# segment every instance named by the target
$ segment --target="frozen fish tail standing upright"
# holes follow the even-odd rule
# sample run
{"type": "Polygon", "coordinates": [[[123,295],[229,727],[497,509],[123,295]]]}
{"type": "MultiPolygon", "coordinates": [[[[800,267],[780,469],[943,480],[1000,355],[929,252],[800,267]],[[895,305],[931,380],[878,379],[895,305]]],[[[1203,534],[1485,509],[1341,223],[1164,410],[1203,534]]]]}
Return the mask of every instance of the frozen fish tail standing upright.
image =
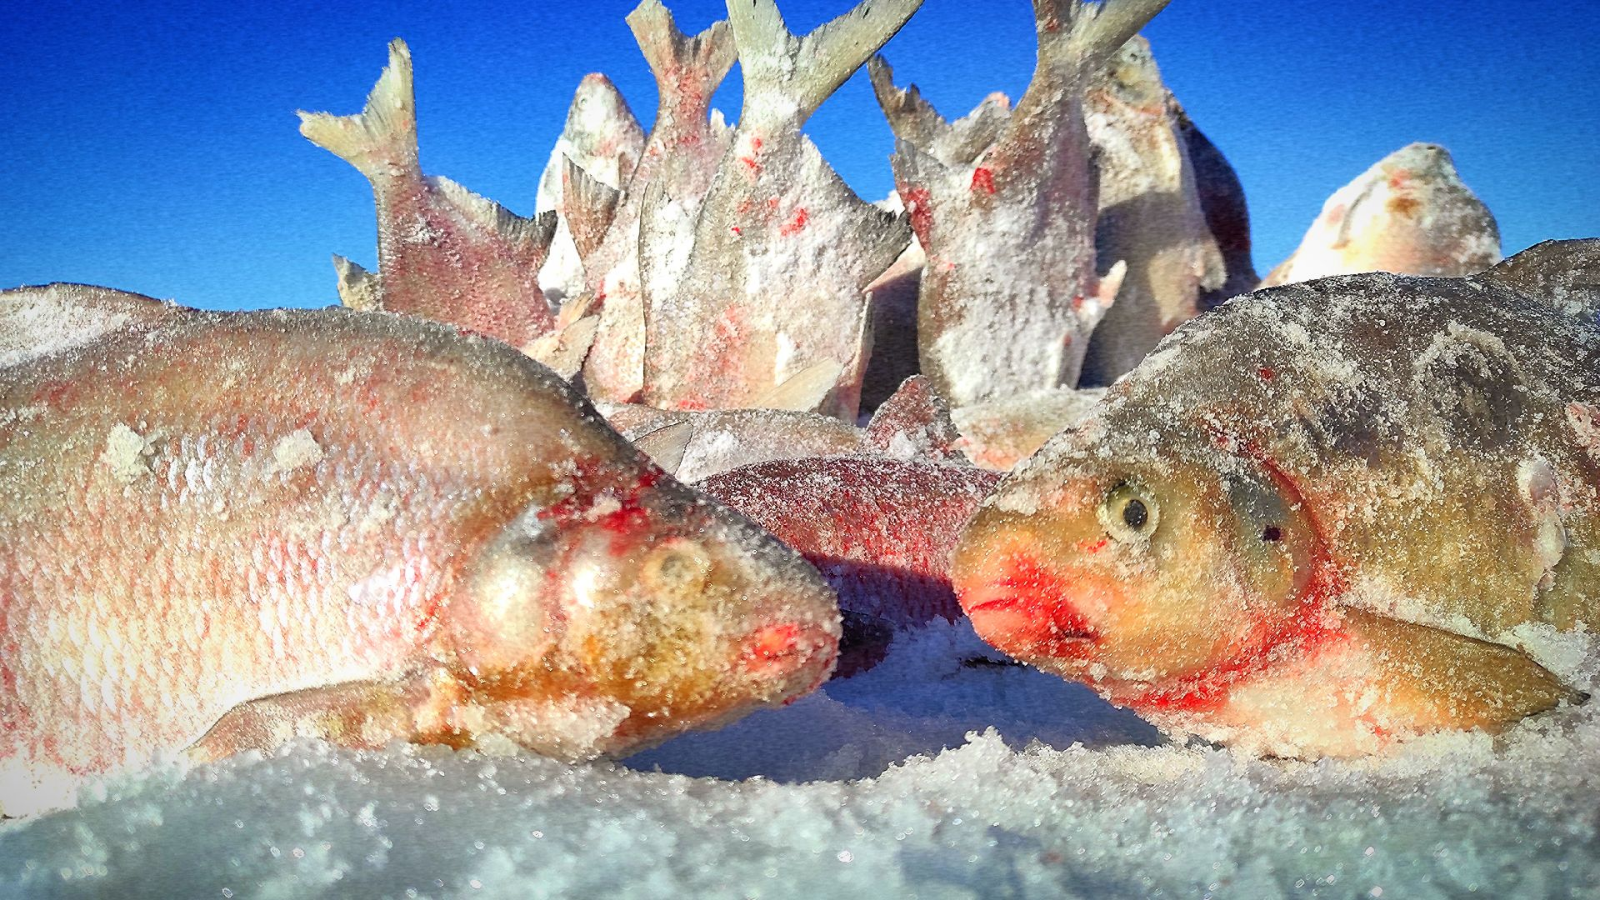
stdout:
{"type": "Polygon", "coordinates": [[[399,739],[461,746],[496,739],[566,760],[628,753],[690,728],[708,727],[814,688],[830,671],[840,630],[835,599],[815,571],[767,533],[673,481],[614,433],[567,384],[508,346],[418,319],[338,310],[207,314],[79,285],[0,292],[0,545],[0,812],[14,816],[67,801],[80,780],[184,749],[203,760],[308,734],[360,748],[399,739]]]}
{"type": "Polygon", "coordinates": [[[418,160],[417,126],[410,54],[404,42],[396,38],[389,46],[389,61],[360,114],[340,117],[322,113],[300,113],[302,135],[354,165],[372,183],[377,205],[379,273],[372,274],[336,255],[341,297],[347,306],[410,314],[456,325],[524,347],[553,327],[554,318],[538,283],[538,272],[545,259],[557,221],[554,213],[527,220],[447,179],[423,176],[418,160]]]}
{"type": "Polygon", "coordinates": [[[1500,237],[1495,219],[1484,204],[1462,181],[1447,150],[1435,144],[1413,143],[1392,153],[1331,196],[1294,253],[1265,277],[1262,286],[1271,286],[1333,275],[1372,271],[1435,276],[1464,276],[1480,272],[1501,260],[1500,237]]]}
{"type": "Polygon", "coordinates": [[[710,108],[711,98],[737,57],[727,22],[718,22],[692,38],[679,31],[670,12],[657,0],[644,0],[626,19],[656,79],[658,94],[656,117],[635,172],[627,184],[609,228],[598,250],[584,259],[594,303],[599,306],[599,328],[583,369],[585,388],[593,398],[619,402],[638,402],[644,385],[645,292],[670,296],[683,266],[682,245],[688,243],[694,219],[732,134],[710,108]]]}
{"type": "Polygon", "coordinates": [[[1080,679],[1166,728],[1281,756],[1354,755],[1433,729],[1482,727],[1491,730],[1578,697],[1549,670],[1562,656],[1541,654],[1540,631],[1600,626],[1600,325],[1580,312],[1599,298],[1600,240],[1543,245],[1477,277],[1452,279],[1371,274],[1330,278],[1245,294],[1184,325],[1115,387],[1085,423],[1060,434],[1003,482],[971,521],[953,557],[953,583],[979,634],[1003,650],[1065,677],[1080,679]]]}
{"type": "Polygon", "coordinates": [[[911,236],[903,218],[864,202],[849,189],[800,130],[807,117],[910,18],[922,0],[869,0],[800,39],[790,34],[772,0],[729,0],[728,10],[746,86],[740,120],[697,217],[686,267],[673,290],[661,293],[647,283],[645,402],[663,408],[749,407],[799,373],[819,366],[836,367],[839,373],[821,410],[851,420],[857,409],[869,338],[865,287],[894,261],[911,236]]]}
{"type": "Polygon", "coordinates": [[[1082,97],[1086,82],[1114,52],[1165,5],[1167,0],[1109,0],[1100,6],[1068,0],[1034,0],[1040,56],[1035,75],[992,148],[972,165],[947,165],[908,135],[900,134],[893,161],[898,191],[928,257],[919,292],[919,327],[922,368],[955,408],[1035,389],[1076,385],[1088,334],[1112,300],[1124,267],[1118,265],[1104,280],[1096,277],[1094,240],[1096,197],[1082,97]]]}

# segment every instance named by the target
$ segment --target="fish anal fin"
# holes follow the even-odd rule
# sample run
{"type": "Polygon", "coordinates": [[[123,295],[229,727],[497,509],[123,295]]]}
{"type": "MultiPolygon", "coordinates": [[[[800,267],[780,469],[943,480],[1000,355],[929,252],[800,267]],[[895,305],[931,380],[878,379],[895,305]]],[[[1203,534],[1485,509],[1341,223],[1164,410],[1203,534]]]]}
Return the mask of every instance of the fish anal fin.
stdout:
{"type": "Polygon", "coordinates": [[[246,701],[229,710],[200,738],[184,752],[192,759],[205,763],[250,750],[268,752],[294,738],[311,737],[349,748],[376,749],[394,740],[439,742],[446,710],[463,691],[443,669],[426,669],[387,680],[360,680],[292,691],[246,701]]]}
{"type": "Polygon", "coordinates": [[[568,225],[581,262],[588,263],[605,238],[612,222],[622,195],[620,191],[592,177],[569,157],[564,157],[562,174],[563,200],[568,225]]]}
{"type": "Polygon", "coordinates": [[[648,455],[655,464],[668,473],[675,475],[680,468],[688,446],[695,433],[693,422],[685,420],[667,423],[633,439],[632,443],[641,451],[648,455]]]}
{"type": "Polygon", "coordinates": [[[556,211],[549,210],[530,218],[519,216],[491,199],[482,196],[446,177],[434,176],[427,179],[435,191],[466,219],[485,231],[495,235],[515,249],[522,262],[536,271],[543,263],[555,234],[558,218],[556,211]]]}
{"type": "Polygon", "coordinates": [[[845,367],[833,360],[820,360],[799,371],[757,398],[749,406],[756,408],[807,411],[816,411],[838,383],[845,367]]]}
{"type": "Polygon", "coordinates": [[[346,307],[364,311],[374,311],[382,309],[379,277],[350,260],[334,253],[332,258],[338,280],[337,286],[341,304],[346,307]]]}

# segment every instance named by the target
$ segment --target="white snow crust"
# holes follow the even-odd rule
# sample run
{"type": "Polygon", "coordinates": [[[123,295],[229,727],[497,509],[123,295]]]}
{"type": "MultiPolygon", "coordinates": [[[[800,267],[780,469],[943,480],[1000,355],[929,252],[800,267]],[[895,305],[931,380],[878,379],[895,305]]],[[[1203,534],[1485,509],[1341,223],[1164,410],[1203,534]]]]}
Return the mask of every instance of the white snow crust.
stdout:
{"type": "MultiPolygon", "coordinates": [[[[1169,742],[1130,713],[1106,705],[1080,685],[1004,662],[964,625],[940,623],[902,633],[879,666],[779,710],[760,712],[718,732],[689,735],[623,762],[572,766],[532,756],[395,745],[381,752],[352,752],[304,741],[269,757],[248,756],[187,770],[177,765],[86,789],[77,809],[0,824],[0,897],[846,897],[1336,897],[1340,898],[1587,897],[1599,895],[1600,702],[1556,711],[1518,724],[1502,737],[1455,733],[1418,740],[1369,761],[1292,763],[1245,758],[1225,749],[1169,742]]],[[[1600,659],[1593,636],[1583,635],[1568,669],[1591,691],[1600,659]]]]}

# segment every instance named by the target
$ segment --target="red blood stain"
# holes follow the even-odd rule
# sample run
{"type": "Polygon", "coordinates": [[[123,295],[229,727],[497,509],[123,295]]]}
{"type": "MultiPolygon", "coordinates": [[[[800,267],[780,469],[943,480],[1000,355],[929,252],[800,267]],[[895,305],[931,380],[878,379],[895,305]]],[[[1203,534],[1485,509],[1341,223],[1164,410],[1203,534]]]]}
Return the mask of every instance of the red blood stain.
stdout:
{"type": "Polygon", "coordinates": [[[1085,302],[1085,297],[1081,294],[1077,294],[1072,297],[1071,301],[1071,307],[1075,313],[1081,310],[1085,302]]]}
{"type": "Polygon", "coordinates": [[[973,192],[982,191],[988,194],[995,194],[995,189],[992,170],[985,167],[978,167],[974,169],[971,181],[970,188],[973,192]]]}
{"type": "Polygon", "coordinates": [[[1076,543],[1076,549],[1085,554],[1093,554],[1102,551],[1110,543],[1108,538],[1103,537],[1097,540],[1091,540],[1087,539],[1081,540],[1076,543]]]}
{"type": "Polygon", "coordinates": [[[926,244],[929,231],[931,227],[931,195],[925,187],[918,186],[904,192],[903,197],[911,225],[919,240],[926,244]]]}
{"type": "Polygon", "coordinates": [[[1257,373],[1263,381],[1270,381],[1274,379],[1276,375],[1275,371],[1272,367],[1266,366],[1262,366],[1257,368],[1257,373]]]}
{"type": "Polygon", "coordinates": [[[730,230],[733,234],[738,235],[742,235],[742,229],[738,226],[731,226],[730,230]]]}
{"type": "Polygon", "coordinates": [[[780,229],[780,234],[786,237],[795,235],[805,227],[808,220],[808,214],[805,208],[801,207],[796,209],[794,216],[785,224],[780,229]]]}
{"type": "Polygon", "coordinates": [[[962,604],[981,636],[999,649],[1020,656],[1046,656],[1065,659],[1087,657],[1097,637],[1082,614],[1069,603],[1072,585],[1025,553],[1016,552],[1007,556],[1000,576],[975,589],[958,590],[962,604]]]}

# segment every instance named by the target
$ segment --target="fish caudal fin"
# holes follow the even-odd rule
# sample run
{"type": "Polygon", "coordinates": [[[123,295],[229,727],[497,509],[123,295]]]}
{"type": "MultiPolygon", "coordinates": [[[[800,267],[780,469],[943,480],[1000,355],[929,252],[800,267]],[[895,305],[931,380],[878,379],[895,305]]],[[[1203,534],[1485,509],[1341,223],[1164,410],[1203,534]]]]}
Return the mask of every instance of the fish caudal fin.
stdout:
{"type": "Polygon", "coordinates": [[[788,31],[774,0],[728,0],[729,16],[746,85],[741,121],[749,120],[753,112],[773,94],[791,99],[796,109],[797,121],[802,122],[900,29],[921,5],[922,0],[863,0],[855,8],[798,39],[788,31]]]}
{"type": "Polygon", "coordinates": [[[337,286],[341,304],[348,308],[365,311],[373,311],[382,309],[379,276],[366,270],[352,261],[335,253],[332,257],[338,280],[337,286]]]}
{"type": "Polygon", "coordinates": [[[1100,67],[1125,43],[1168,4],[1171,0],[1106,0],[1098,4],[1085,3],[1080,0],[1033,0],[1041,66],[1065,67],[1076,73],[1086,73],[1100,67]]]}
{"type": "Polygon", "coordinates": [[[389,44],[389,62],[369,95],[362,113],[349,116],[336,116],[326,113],[299,112],[301,133],[309,140],[349,162],[370,179],[418,170],[418,151],[412,65],[408,46],[397,37],[389,44]]]}
{"type": "Polygon", "coordinates": [[[990,93],[969,115],[953,122],[947,121],[923,98],[915,85],[902,89],[893,84],[893,68],[880,56],[875,56],[867,65],[874,92],[896,138],[916,144],[946,163],[953,165],[973,162],[998,139],[1010,112],[1009,101],[1004,94],[990,93]]]}
{"type": "Polygon", "coordinates": [[[709,108],[710,98],[738,56],[727,21],[718,21],[697,35],[689,37],[679,30],[671,13],[659,0],[644,0],[625,18],[657,82],[661,108],[697,107],[703,110],[709,108]]]}

